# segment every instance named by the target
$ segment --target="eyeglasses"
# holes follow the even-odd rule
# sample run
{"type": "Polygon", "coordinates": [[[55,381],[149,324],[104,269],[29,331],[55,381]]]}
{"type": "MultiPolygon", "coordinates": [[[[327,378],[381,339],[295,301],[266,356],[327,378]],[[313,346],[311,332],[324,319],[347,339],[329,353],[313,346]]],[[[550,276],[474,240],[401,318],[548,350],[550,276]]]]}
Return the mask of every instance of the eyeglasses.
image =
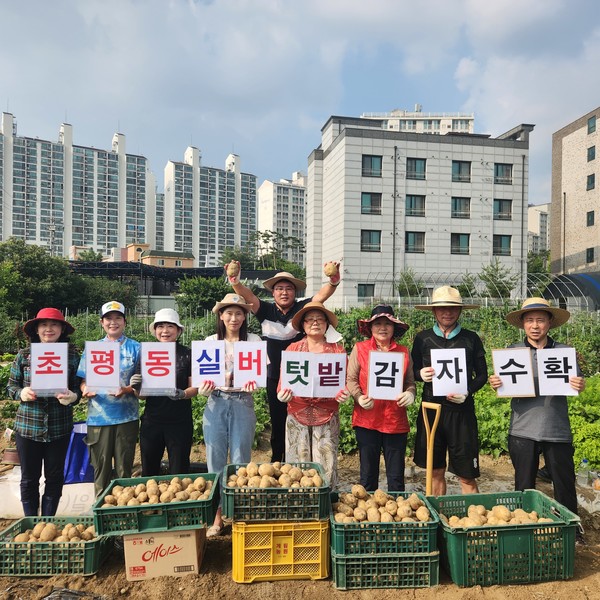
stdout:
{"type": "Polygon", "coordinates": [[[326,319],[321,317],[317,317],[315,318],[308,318],[304,319],[304,323],[306,324],[310,324],[315,323],[322,324],[326,322],[326,319]]]}
{"type": "Polygon", "coordinates": [[[277,286],[273,288],[274,291],[281,292],[290,292],[295,291],[295,288],[292,286],[277,286]]]}

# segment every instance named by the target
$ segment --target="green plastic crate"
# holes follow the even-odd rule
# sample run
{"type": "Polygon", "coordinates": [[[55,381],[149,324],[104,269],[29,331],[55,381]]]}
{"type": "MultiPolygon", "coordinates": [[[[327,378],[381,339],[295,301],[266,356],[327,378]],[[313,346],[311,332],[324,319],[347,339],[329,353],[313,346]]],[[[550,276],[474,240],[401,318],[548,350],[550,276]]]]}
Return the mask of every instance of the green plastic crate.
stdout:
{"type": "Polygon", "coordinates": [[[354,555],[338,555],[332,552],[332,574],[335,587],[342,590],[357,589],[388,588],[407,588],[430,587],[438,585],[439,581],[439,551],[428,553],[406,554],[354,555]]]}
{"type": "Polygon", "coordinates": [[[238,468],[246,464],[228,464],[224,469],[222,491],[222,507],[224,516],[240,521],[307,521],[328,519],[330,510],[330,488],[321,465],[317,463],[287,463],[304,470],[314,468],[323,480],[323,486],[319,488],[231,488],[227,487],[227,482],[230,475],[235,474],[238,468]]]}
{"type": "MultiPolygon", "coordinates": [[[[377,522],[339,523],[335,522],[333,512],[330,516],[331,528],[331,550],[338,555],[363,555],[405,553],[430,553],[437,550],[437,531],[439,523],[439,518],[432,506],[421,493],[416,494],[422,500],[431,513],[431,521],[422,523],[403,523],[399,522],[385,523],[377,522]]],[[[395,497],[401,496],[406,498],[410,496],[411,492],[388,492],[395,497]]],[[[338,493],[332,493],[331,498],[333,502],[338,501],[338,493]]]]}
{"type": "Polygon", "coordinates": [[[435,509],[446,516],[466,516],[469,504],[481,504],[488,510],[498,504],[504,504],[511,510],[521,508],[528,512],[535,511],[542,517],[555,519],[554,523],[512,525],[502,526],[485,526],[467,529],[452,528],[442,520],[440,530],[440,548],[442,552],[442,564],[457,585],[464,586],[526,583],[567,579],[573,576],[575,551],[575,536],[580,518],[557,502],[537,490],[527,490],[523,492],[432,497],[428,498],[435,509]]]}
{"type": "Polygon", "coordinates": [[[175,475],[119,479],[113,480],[93,506],[94,524],[97,532],[106,535],[121,535],[146,532],[159,532],[171,530],[187,530],[212,525],[219,502],[219,492],[218,475],[213,473],[175,475]],[[182,479],[188,477],[194,480],[200,476],[213,482],[209,498],[204,500],[174,502],[135,506],[117,506],[110,508],[100,508],[104,503],[105,496],[109,495],[116,485],[135,486],[154,478],[158,483],[170,480],[176,476],[182,479]]]}
{"type": "Polygon", "coordinates": [[[86,542],[40,542],[32,543],[11,541],[15,536],[33,528],[37,523],[42,521],[55,523],[58,527],[63,527],[68,523],[81,523],[88,527],[94,523],[92,517],[76,517],[26,517],[19,520],[0,533],[0,543],[2,547],[0,554],[0,575],[16,577],[48,577],[58,575],[93,575],[113,550],[113,540],[105,536],[101,536],[86,542]]]}

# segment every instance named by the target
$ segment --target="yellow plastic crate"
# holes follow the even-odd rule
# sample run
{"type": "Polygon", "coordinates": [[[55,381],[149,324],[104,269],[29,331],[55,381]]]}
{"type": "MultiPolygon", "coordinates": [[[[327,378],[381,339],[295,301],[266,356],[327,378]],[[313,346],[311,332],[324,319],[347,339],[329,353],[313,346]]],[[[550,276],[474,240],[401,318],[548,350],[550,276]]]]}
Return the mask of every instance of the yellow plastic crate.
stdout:
{"type": "Polygon", "coordinates": [[[250,583],[256,581],[269,581],[299,579],[321,579],[329,577],[330,528],[328,520],[308,522],[281,522],[249,523],[234,521],[232,525],[232,579],[238,583],[250,583]]]}

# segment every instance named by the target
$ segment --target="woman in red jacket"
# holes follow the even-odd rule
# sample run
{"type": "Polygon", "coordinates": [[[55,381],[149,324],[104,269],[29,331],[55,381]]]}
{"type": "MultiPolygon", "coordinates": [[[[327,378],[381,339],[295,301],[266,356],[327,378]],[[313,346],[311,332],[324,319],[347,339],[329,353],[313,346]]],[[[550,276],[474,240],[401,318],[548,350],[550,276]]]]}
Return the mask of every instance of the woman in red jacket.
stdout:
{"type": "Polygon", "coordinates": [[[383,449],[387,480],[388,491],[404,491],[404,475],[407,434],[410,428],[405,408],[414,402],[416,389],[410,354],[407,348],[397,343],[409,326],[394,316],[393,307],[385,305],[378,305],[373,308],[370,318],[357,320],[359,332],[370,339],[356,344],[352,351],[348,365],[347,388],[355,400],[352,421],[358,443],[360,460],[360,483],[371,492],[379,487],[379,467],[381,450],[383,449]],[[370,352],[394,352],[403,353],[404,359],[403,390],[395,400],[378,400],[367,395],[369,356],[370,352]]]}

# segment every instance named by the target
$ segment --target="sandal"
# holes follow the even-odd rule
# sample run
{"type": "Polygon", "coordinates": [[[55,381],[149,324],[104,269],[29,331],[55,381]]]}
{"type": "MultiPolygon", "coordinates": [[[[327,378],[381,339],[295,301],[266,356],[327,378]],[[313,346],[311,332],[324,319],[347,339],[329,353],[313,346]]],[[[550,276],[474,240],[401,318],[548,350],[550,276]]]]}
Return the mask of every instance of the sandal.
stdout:
{"type": "Polygon", "coordinates": [[[223,533],[224,525],[217,525],[213,524],[210,528],[208,528],[206,536],[208,538],[219,536],[223,533]]]}

